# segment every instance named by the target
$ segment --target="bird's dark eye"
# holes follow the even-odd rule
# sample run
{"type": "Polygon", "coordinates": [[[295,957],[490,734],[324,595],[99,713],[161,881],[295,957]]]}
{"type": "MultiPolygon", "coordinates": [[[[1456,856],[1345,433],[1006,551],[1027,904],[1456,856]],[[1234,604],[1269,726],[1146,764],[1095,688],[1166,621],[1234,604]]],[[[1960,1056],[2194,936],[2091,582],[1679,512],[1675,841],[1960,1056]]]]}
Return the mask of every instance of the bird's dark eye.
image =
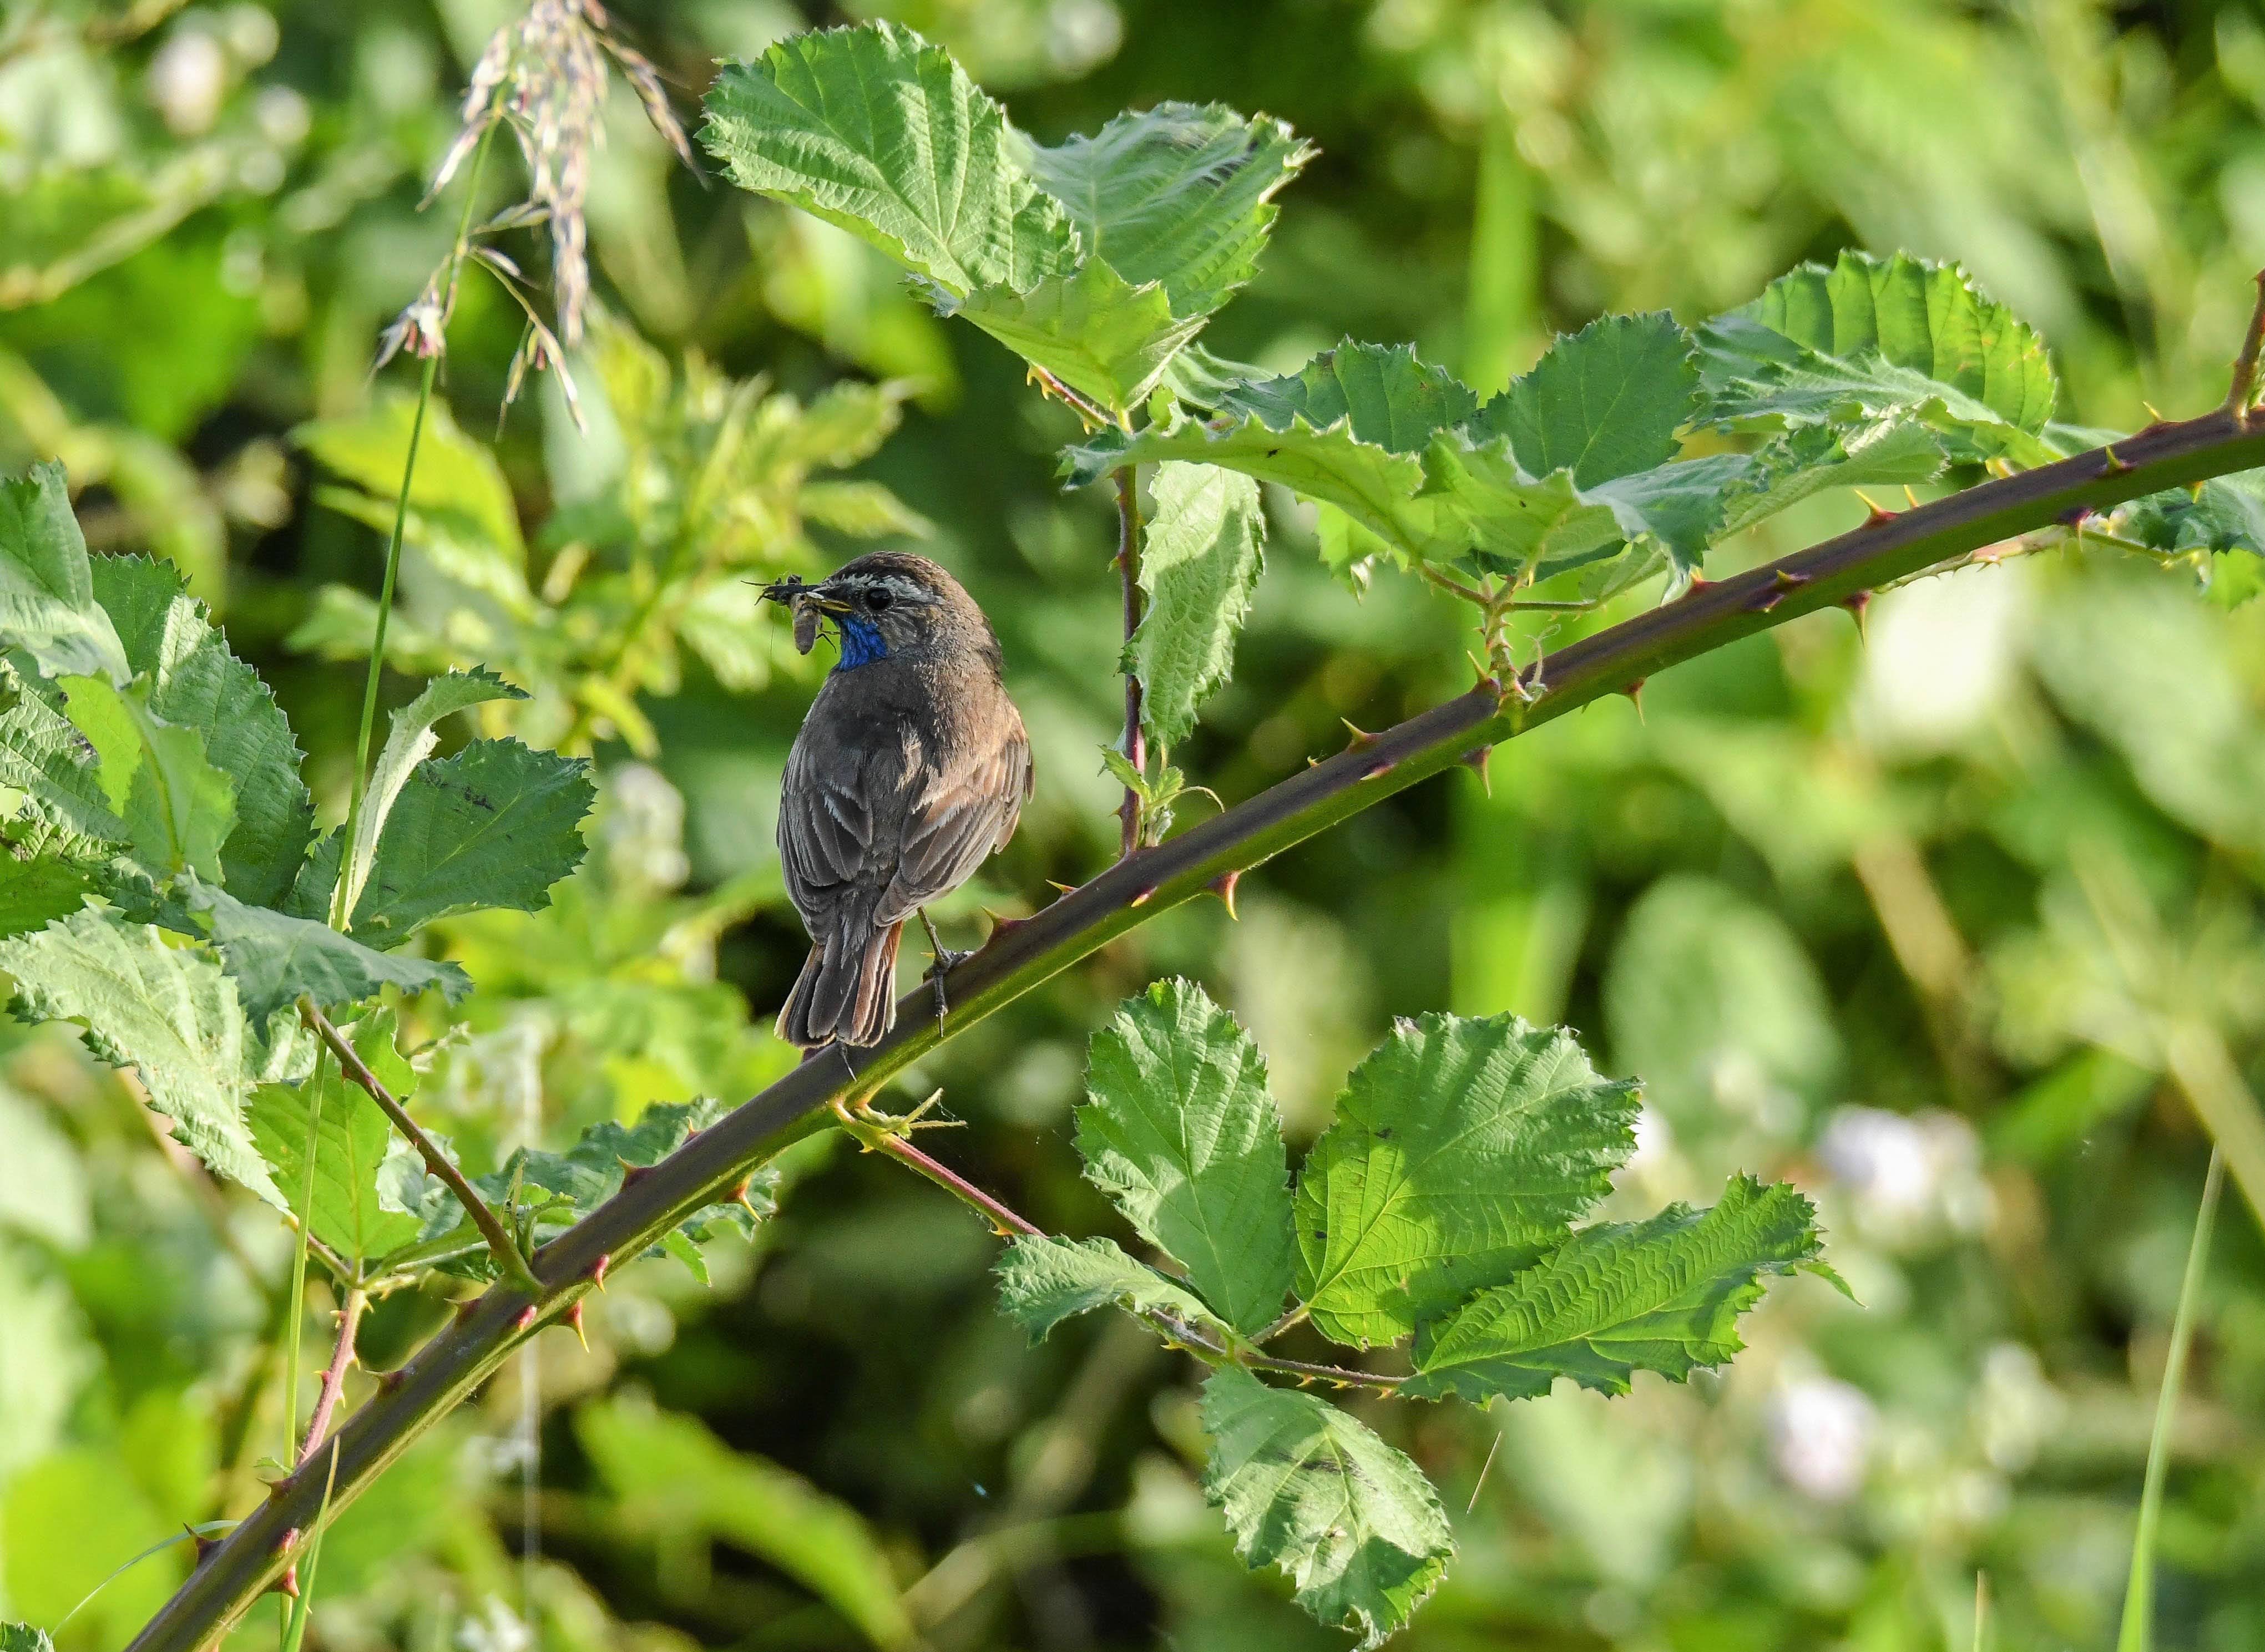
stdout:
{"type": "Polygon", "coordinates": [[[885,612],[892,604],[893,597],[885,590],[874,590],[867,594],[865,600],[869,611],[875,614],[885,612]]]}

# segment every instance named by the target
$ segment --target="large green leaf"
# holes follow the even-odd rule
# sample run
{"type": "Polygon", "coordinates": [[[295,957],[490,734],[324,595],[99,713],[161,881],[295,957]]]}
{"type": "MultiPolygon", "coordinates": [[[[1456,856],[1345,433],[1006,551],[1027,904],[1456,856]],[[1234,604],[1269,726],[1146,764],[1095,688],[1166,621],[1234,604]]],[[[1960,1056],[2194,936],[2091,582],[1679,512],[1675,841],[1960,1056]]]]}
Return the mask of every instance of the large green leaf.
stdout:
{"type": "Polygon", "coordinates": [[[1184,1286],[1133,1258],[1105,1237],[1078,1241],[1046,1235],[1017,1237],[994,1264],[1003,1310],[1025,1329],[1034,1344],[1066,1319],[1113,1304],[1138,1313],[1162,1312],[1191,1327],[1217,1327],[1213,1313],[1184,1286]]]}
{"type": "Polygon", "coordinates": [[[70,506],[64,469],[59,462],[38,464],[25,476],[0,478],[0,649],[21,649],[47,674],[98,675],[121,684],[129,674],[124,651],[108,617],[94,599],[86,547],[70,506]]]}
{"type": "Polygon", "coordinates": [[[207,759],[203,738],[196,730],[169,724],[150,711],[150,681],[139,678],[120,689],[105,676],[58,677],[66,714],[96,753],[98,777],[109,808],[124,823],[126,845],[134,859],[159,880],[187,870],[216,881],[222,875],[220,850],[233,829],[237,816],[233,781],[207,759]]]}
{"type": "Polygon", "coordinates": [[[1127,1001],[1089,1043],[1086,1105],[1077,1114],[1077,1143],[1089,1179],[1105,1190],[1138,1231],[1183,1264],[1192,1289],[1223,1319],[1244,1334],[1256,1333],[1278,1316],[1290,1285],[1293,1260],[1286,1157],[1277,1107],[1267,1089],[1264,1059],[1237,1022],[1191,982],[1173,979],[1127,1001]]]}
{"type": "Polygon", "coordinates": [[[1575,334],[1558,338],[1534,367],[1488,404],[1470,423],[1474,440],[1505,434],[1520,468],[1534,477],[1563,469],[1581,488],[1666,464],[1679,451],[1677,433],[1694,411],[1699,380],[1693,338],[1665,313],[1603,317],[1575,334]]]}
{"type": "Polygon", "coordinates": [[[1740,470],[1727,491],[1723,536],[1743,529],[1834,486],[1910,485],[1932,480],[1942,471],[1946,459],[1940,440],[1913,418],[1897,418],[1842,426],[1803,426],[1781,433],[1739,462],[1740,470]]]}
{"type": "Polygon", "coordinates": [[[2043,437],[2058,393],[2043,341],[2006,307],[1985,295],[1956,266],[1934,264],[1900,254],[1888,260],[1851,250],[1830,269],[1809,264],[1772,283],[1760,298],[1708,324],[1700,332],[1707,422],[1744,429],[1772,429],[1816,424],[1846,426],[1907,414],[1943,436],[1954,459],[2005,455],[2022,463],[2044,463],[2058,455],[2043,437]]]}
{"type": "Polygon", "coordinates": [[[80,908],[85,895],[95,889],[95,873],[84,864],[47,853],[18,861],[0,847],[0,939],[32,932],[80,908]]]}
{"type": "Polygon", "coordinates": [[[2238,549],[2265,558],[2265,470],[2254,470],[2208,479],[2192,489],[2176,489],[2137,499],[2115,509],[2111,529],[2118,535],[2168,552],[2203,549],[2215,553],[2238,549]]]}
{"type": "Polygon", "coordinates": [[[1231,675],[1234,647],[1262,571],[1266,524],[1256,484],[1248,477],[1215,467],[1169,462],[1158,467],[1152,483],[1153,511],[1144,539],[1140,579],[1149,602],[1128,649],[1128,658],[1143,687],[1142,716],[1153,737],[1167,744],[1176,743],[1193,729],[1198,704],[1231,675]]]}
{"type": "Polygon", "coordinates": [[[1472,1290],[1504,1282],[1564,1238],[1573,1219],[1608,1190],[1610,1174],[1632,1148],[1636,1087],[1600,1078],[1569,1031],[1531,1027],[1512,1015],[1475,1019],[1431,1014],[1398,1023],[1391,1038],[1355,1069],[1337,1103],[1337,1119],[1315,1144],[1301,1171],[1296,1204],[1300,1263],[1297,1291],[1324,1335],[1358,1347],[1396,1341],[1472,1290]]]}
{"type": "Polygon", "coordinates": [[[768,1459],[736,1452],[695,1419],[619,1399],[585,1405],[574,1414],[575,1434],[601,1481],[618,1502],[618,1526],[680,1550],[687,1539],[723,1541],[761,1558],[826,1602],[876,1648],[911,1647],[919,1640],[896,1583],[889,1555],[857,1511],[768,1459]]]}
{"type": "Polygon", "coordinates": [[[1417,1373],[1400,1391],[1407,1396],[1435,1399],[1455,1394],[1479,1404],[1497,1394],[1514,1399],[1540,1396],[1562,1375],[1604,1394],[1625,1394],[1637,1369],[1682,1381],[1694,1367],[1721,1364],[1742,1348],[1736,1321],[1762,1296],[1764,1275],[1783,1274],[1817,1261],[1821,1247],[1810,1202],[1788,1183],[1765,1186],[1744,1175],[1732,1178],[1718,1204],[1701,1212],[1676,1204],[1642,1224],[1603,1224],[1584,1230],[1533,1269],[1422,1327],[1414,1350],[1417,1373]]]}
{"type": "Polygon", "coordinates": [[[1352,1417],[1310,1394],[1268,1387],[1238,1365],[1216,1370],[1205,1385],[1200,1419],[1214,1444],[1203,1481],[1205,1496],[1221,1511],[1247,1565],[1274,1564],[1293,1579],[1299,1604],[1320,1621],[1358,1634],[1363,1652],[1376,1647],[1406,1621],[1442,1578],[1455,1546],[1436,1490],[1415,1464],[1352,1417]]]}
{"type": "MultiPolygon", "coordinates": [[[[254,1091],[245,1112],[252,1137],[295,1212],[305,1219],[310,1232],[357,1270],[418,1238],[421,1226],[418,1216],[382,1206],[379,1192],[379,1172],[395,1145],[387,1117],[364,1090],[346,1080],[335,1061],[326,1061],[302,1084],[266,1084],[254,1091]],[[319,1088],[320,1113],[317,1124],[313,1204],[302,1211],[299,1202],[305,1183],[308,1118],[319,1088]]],[[[416,1073],[395,1046],[395,1015],[383,1008],[366,1015],[351,1030],[351,1040],[362,1062],[397,1099],[406,1102],[416,1088],[416,1073]]]]}
{"type": "Polygon", "coordinates": [[[1024,164],[1028,144],[947,53],[895,24],[881,23],[790,35],[753,62],[726,64],[708,97],[703,141],[739,186],[784,200],[851,232],[959,297],[994,284],[1022,294],[1048,277],[1069,274],[1078,261],[1076,237],[1060,204],[1040,189],[1024,164]]]}
{"type": "Polygon", "coordinates": [[[215,1172],[237,1181],[280,1208],[284,1202],[242,1120],[244,1097],[264,1053],[249,1033],[234,984],[210,956],[191,946],[171,944],[157,928],[122,926],[100,912],[86,908],[33,935],[0,942],[0,966],[18,981],[20,1012],[35,1020],[69,1020],[83,1028],[89,1049],[113,1066],[136,1068],[153,1106],[171,1121],[175,1135],[215,1172]]]}
{"type": "Polygon", "coordinates": [[[447,716],[480,703],[506,699],[526,699],[526,694],[482,668],[468,673],[451,673],[430,681],[411,704],[391,714],[389,736],[368,782],[355,833],[344,861],[345,888],[339,909],[351,913],[357,906],[374,863],[377,845],[397,797],[413,772],[438,744],[433,726],[447,716]]]}
{"type": "Polygon", "coordinates": [[[93,564],[93,593],[116,626],[130,671],[149,677],[149,710],[165,723],[197,731],[208,759],[228,775],[234,790],[235,822],[220,850],[220,863],[231,893],[253,905],[277,905],[288,893],[312,834],[313,805],[300,773],[302,756],[287,718],[257,672],[234,656],[176,568],[136,556],[111,556],[93,564]]]}
{"type": "Polygon", "coordinates": [[[1074,136],[1055,148],[1034,148],[1029,160],[1040,185],[1066,207],[1089,258],[1103,258],[1130,284],[1160,283],[1174,317],[1206,317],[1251,279],[1276,212],[1271,198],[1309,161],[1314,152],[1281,122],[1264,116],[1248,119],[1223,106],[1167,103],[1117,117],[1093,136],[1074,136]]]}
{"type": "Polygon", "coordinates": [[[422,761],[400,790],[378,841],[375,860],[351,921],[354,932],[376,945],[393,946],[433,918],[488,906],[537,911],[549,904],[550,887],[576,870],[585,850],[579,824],[595,799],[586,761],[532,748],[514,739],[475,741],[448,759],[422,761]]]}
{"type": "Polygon", "coordinates": [[[190,909],[200,917],[237,985],[246,1012],[260,1022],[305,994],[320,1007],[357,1002],[376,996],[386,985],[413,994],[436,986],[453,1003],[470,991],[471,981],[458,964],[377,951],[321,921],[238,902],[224,890],[195,883],[186,898],[190,909]]]}

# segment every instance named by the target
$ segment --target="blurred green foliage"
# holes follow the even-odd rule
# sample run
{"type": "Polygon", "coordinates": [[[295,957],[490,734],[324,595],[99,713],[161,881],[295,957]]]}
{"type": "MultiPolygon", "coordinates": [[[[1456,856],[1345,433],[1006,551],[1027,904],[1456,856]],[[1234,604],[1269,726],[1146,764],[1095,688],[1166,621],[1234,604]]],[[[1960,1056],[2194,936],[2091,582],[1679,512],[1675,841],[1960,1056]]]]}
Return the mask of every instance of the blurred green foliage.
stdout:
{"type": "MultiPolygon", "coordinates": [[[[1866,643],[1832,615],[1739,644],[1496,753],[1487,787],[1460,775],[1373,810],[1242,882],[1238,923],[1214,905],[1173,913],[948,1048],[919,1076],[967,1126],[939,1151],[1052,1230],[1122,1235],[1069,1143],[1085,1038],[1119,998],[1168,971],[1196,975],[1254,1031],[1296,1152],[1394,1016],[1440,1008],[1569,1022],[1647,1097],[1608,1214],[1636,1218],[1751,1169],[1810,1190],[1859,1309],[1812,1284],[1773,1296],[1725,1375],[1493,1408],[1351,1407],[1431,1474],[1462,1552],[1410,1647],[1967,1648],[1976,1571],[1990,1575],[1996,1646],[2105,1646],[2113,1634],[2152,1403],[2209,1138],[2264,1076],[2265,608],[2198,604],[2184,579],[2095,552],[1960,572],[1874,603],[1866,643]]],[[[814,669],[747,616],[740,579],[828,564],[868,533],[927,535],[997,621],[1042,777],[1016,844],[947,910],[1022,913],[1111,852],[1118,635],[1106,501],[1058,491],[1052,455],[1078,431],[988,338],[941,324],[846,232],[686,174],[616,84],[588,182],[599,324],[573,360],[587,432],[543,377],[487,447],[521,323],[492,283],[465,283],[423,478],[388,683],[486,658],[535,691],[486,731],[594,747],[603,779],[590,862],[547,911],[441,919],[448,953],[480,983],[462,1024],[409,1027],[426,1113],[484,1164],[663,1102],[747,1095],[792,1059],[762,1030],[803,950],[768,848],[776,779],[814,669]]],[[[2126,426],[2214,403],[2265,244],[2265,20],[2251,6],[1926,0],[929,1],[882,10],[943,41],[1045,142],[1166,98],[1266,111],[1316,143],[1256,282],[1206,338],[1220,353],[1288,372],[1342,334],[1412,341],[1485,396],[1596,312],[1665,307],[1693,323],[1845,244],[1956,258],[2046,335],[2075,421],[2126,426]]],[[[704,1247],[712,1293],[672,1264],[624,1270],[588,1310],[589,1351],[559,1330],[395,1467],[326,1541],[315,1634],[335,1648],[1327,1646],[1278,1577],[1247,1574],[1200,1496],[1197,1374],[1126,1324],[1080,1321],[1034,1350],[992,1304],[993,1241],[961,1207],[830,1139],[796,1150],[776,1219],[704,1247]]],[[[328,5],[24,0],[0,24],[0,466],[62,457],[95,547],[171,557],[283,698],[328,826],[342,816],[403,366],[369,382],[375,340],[447,251],[449,225],[416,206],[504,0],[328,5]]],[[[51,1626],[118,1563],[187,1522],[240,1510],[282,1429],[267,1360],[287,1260],[275,1224],[155,1141],[138,1096],[60,1034],[0,1027],[0,1609],[51,1626]]],[[[1270,492],[1275,538],[1234,669],[1173,761],[1231,801],[1466,684],[1460,615],[1407,581],[1353,599],[1312,557],[1313,515],[1270,492]]],[[[2231,1650],[2265,1641],[2265,1253],[2248,1209],[2221,1222],[2161,1529],[2158,1645],[2231,1650]]],[[[688,113],[712,62],[835,15],[763,0],[618,7],[688,113]]],[[[64,1652],[120,1643],[188,1568],[185,1545],[128,1572],[62,1632],[64,1652]]],[[[404,1290],[374,1308],[361,1348],[382,1370],[448,1312],[435,1292],[404,1290]]],[[[1731,558],[1783,551],[1861,515],[1832,493],[1755,528],[1731,558]]]]}

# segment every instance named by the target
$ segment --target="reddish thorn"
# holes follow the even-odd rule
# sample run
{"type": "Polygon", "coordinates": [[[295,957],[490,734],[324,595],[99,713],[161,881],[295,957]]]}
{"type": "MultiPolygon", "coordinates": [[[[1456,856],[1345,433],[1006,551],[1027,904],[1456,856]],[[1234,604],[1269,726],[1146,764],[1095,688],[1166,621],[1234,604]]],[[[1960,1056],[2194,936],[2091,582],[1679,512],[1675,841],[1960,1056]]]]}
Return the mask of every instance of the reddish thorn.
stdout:
{"type": "Polygon", "coordinates": [[[285,1530],[277,1541],[274,1551],[279,1554],[287,1554],[292,1552],[297,1545],[301,1535],[300,1529],[295,1526],[285,1530]]]}
{"type": "Polygon", "coordinates": [[[1869,510],[1862,526],[1866,528],[1875,528],[1892,522],[1901,513],[1874,505],[1869,510]]]}
{"type": "Polygon", "coordinates": [[[1363,779],[1371,780],[1380,778],[1389,775],[1397,765],[1396,760],[1387,760],[1371,765],[1365,772],[1363,779]]]}
{"type": "Polygon", "coordinates": [[[603,1291],[607,1273],[610,1264],[610,1254],[600,1254],[587,1270],[587,1276],[595,1288],[603,1291]]]}
{"type": "Polygon", "coordinates": [[[1690,578],[1686,591],[1686,597],[1696,593],[1717,583],[1695,571],[1690,578]]]}
{"type": "Polygon", "coordinates": [[[1869,590],[1857,592],[1842,600],[1840,606],[1849,610],[1857,623],[1861,640],[1867,637],[1867,613],[1874,594],[1869,590]]]}
{"type": "Polygon", "coordinates": [[[1489,768],[1492,746],[1482,746],[1464,753],[1459,761],[1471,770],[1480,778],[1488,796],[1491,795],[1490,778],[1489,768]]]}
{"type": "Polygon", "coordinates": [[[1027,918],[994,917],[989,939],[995,940],[1024,926],[1030,921],[1027,918]]]}
{"type": "Polygon", "coordinates": [[[405,1381],[407,1373],[405,1365],[382,1373],[377,1379],[379,1388],[382,1394],[390,1394],[397,1392],[405,1381]]]}
{"type": "Polygon", "coordinates": [[[533,1328],[538,1318],[538,1310],[535,1305],[530,1303],[514,1319],[514,1330],[518,1333],[524,1333],[533,1328]]]}
{"type": "Polygon", "coordinates": [[[2102,448],[2104,458],[2102,475],[2115,475],[2131,469],[2132,466],[2116,455],[2113,448],[2109,446],[2102,448]]]}
{"type": "Polygon", "coordinates": [[[652,1167],[634,1165],[623,1160],[622,1164],[623,1173],[622,1190],[626,1190],[652,1174],[652,1167]]]}
{"type": "Polygon", "coordinates": [[[1358,751],[1374,744],[1379,738],[1376,734],[1362,730],[1347,719],[1341,718],[1351,735],[1346,749],[1350,751],[1358,751]]]}
{"type": "Polygon", "coordinates": [[[2094,513],[2091,507],[2079,505],[2058,514],[2055,519],[2057,524],[2073,528],[2079,527],[2094,513]]]}
{"type": "Polygon", "coordinates": [[[1207,886],[1211,891],[1220,898],[1231,920],[1239,921],[1235,902],[1236,889],[1242,872],[1240,869],[1228,870],[1212,881],[1207,886]]]}
{"type": "Polygon", "coordinates": [[[1128,904],[1132,906],[1140,906],[1152,899],[1156,892],[1156,886],[1152,884],[1143,887],[1133,895],[1128,904]]]}
{"type": "Polygon", "coordinates": [[[585,1351],[588,1351],[588,1344],[584,1324],[584,1303],[578,1299],[569,1308],[564,1317],[564,1321],[573,1329],[585,1351]]]}
{"type": "Polygon", "coordinates": [[[467,1298],[457,1303],[455,1313],[455,1323],[460,1328],[469,1322],[477,1310],[481,1298],[467,1298]]]}
{"type": "Polygon", "coordinates": [[[1794,589],[1810,583],[1813,577],[1809,573],[1781,568],[1773,570],[1773,582],[1779,586],[1785,589],[1794,589]]]}
{"type": "Polygon", "coordinates": [[[185,1525],[184,1529],[192,1540],[195,1556],[193,1569],[202,1567],[215,1551],[222,1546],[221,1539],[205,1535],[185,1525]]]}
{"type": "Polygon", "coordinates": [[[1075,893],[1077,886],[1065,884],[1047,878],[1046,882],[1061,896],[1067,896],[1075,893]]]}
{"type": "Polygon", "coordinates": [[[1755,610],[1766,613],[1772,610],[1782,601],[1785,593],[1783,589],[1773,586],[1760,589],[1748,605],[1755,610]]]}
{"type": "Polygon", "coordinates": [[[275,1583],[271,1585],[268,1591],[280,1594],[294,1599],[298,1598],[301,1594],[295,1562],[286,1568],[275,1583]]]}
{"type": "Polygon", "coordinates": [[[267,1499],[271,1503],[281,1500],[293,1488],[295,1479],[295,1474],[286,1474],[267,1483],[267,1499]]]}

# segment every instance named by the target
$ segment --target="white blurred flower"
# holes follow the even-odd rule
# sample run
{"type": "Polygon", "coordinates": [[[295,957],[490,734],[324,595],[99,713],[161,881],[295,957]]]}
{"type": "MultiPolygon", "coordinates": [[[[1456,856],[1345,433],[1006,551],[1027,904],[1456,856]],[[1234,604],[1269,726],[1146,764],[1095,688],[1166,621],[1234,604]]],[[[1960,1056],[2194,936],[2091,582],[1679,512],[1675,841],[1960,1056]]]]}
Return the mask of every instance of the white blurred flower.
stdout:
{"type": "Polygon", "coordinates": [[[462,1619],[456,1631],[455,1643],[461,1652],[528,1652],[535,1641],[530,1628],[499,1598],[490,1595],[484,1602],[480,1614],[462,1619]]]}
{"type": "Polygon", "coordinates": [[[1994,1467],[2009,1474],[2019,1474],[2033,1463],[2040,1447],[2060,1423],[2067,1409],[2065,1401],[2047,1379],[2034,1351],[2018,1343],[1999,1343],[1985,1354],[1980,1381],[1970,1401],[1977,1431],[1985,1454],[1994,1467]]]}
{"type": "Polygon", "coordinates": [[[1852,1197],[1857,1225],[1869,1236],[1890,1244],[1912,1243],[1944,1230],[1968,1234],[1985,1224],[1990,1212],[1989,1189],[1981,1175],[1979,1146],[1970,1124],[1956,1115],[1934,1110],[1912,1117],[1867,1107],[1845,1107],[1833,1113],[1817,1146],[1819,1160],[1852,1197]]]}
{"type": "Polygon", "coordinates": [[[686,815],[683,797],[664,775],[646,764],[631,762],[609,773],[597,835],[608,875],[618,886],[630,890],[665,893],[681,887],[690,874],[689,860],[682,846],[686,815]]]}
{"type": "Polygon", "coordinates": [[[1835,1503],[1846,1502],[1861,1489],[1870,1461],[1878,1423],[1877,1411],[1870,1399],[1854,1386],[1830,1378],[1814,1375],[1788,1381],[1771,1398],[1766,1422],[1773,1464],[1781,1479],[1815,1501],[1835,1503]]]}
{"type": "Polygon", "coordinates": [[[1873,748],[1891,754],[1926,754],[1954,749],[1992,715],[2015,680],[2024,620],[2028,608],[2027,581],[2019,565],[1974,568],[1917,582],[1883,595],[1868,611],[1862,673],[1850,707],[1854,731],[1873,748]]]}
{"type": "Polygon", "coordinates": [[[152,58],[146,71],[145,88],[150,101],[174,135],[184,137],[200,135],[210,129],[216,120],[228,87],[229,60],[222,43],[202,27],[186,25],[176,28],[152,58]]]}
{"type": "Polygon", "coordinates": [[[259,92],[254,103],[254,120],[262,135],[270,142],[283,147],[295,146],[306,137],[311,127],[311,113],[307,99],[297,91],[287,86],[267,86],[259,92]]]}

